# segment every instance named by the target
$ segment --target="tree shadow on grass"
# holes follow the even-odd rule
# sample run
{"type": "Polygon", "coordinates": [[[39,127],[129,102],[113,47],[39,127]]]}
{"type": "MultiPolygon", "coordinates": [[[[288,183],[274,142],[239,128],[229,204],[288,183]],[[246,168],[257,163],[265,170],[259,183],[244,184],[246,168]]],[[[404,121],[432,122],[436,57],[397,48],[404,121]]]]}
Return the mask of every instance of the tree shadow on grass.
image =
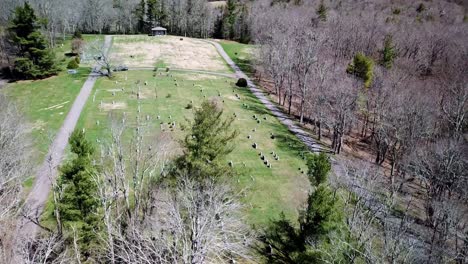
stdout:
{"type": "Polygon", "coordinates": [[[239,93],[245,98],[241,101],[248,105],[248,110],[253,111],[255,114],[260,115],[268,115],[273,117],[272,113],[265,107],[251,91],[246,88],[242,88],[238,89],[239,93]]]}

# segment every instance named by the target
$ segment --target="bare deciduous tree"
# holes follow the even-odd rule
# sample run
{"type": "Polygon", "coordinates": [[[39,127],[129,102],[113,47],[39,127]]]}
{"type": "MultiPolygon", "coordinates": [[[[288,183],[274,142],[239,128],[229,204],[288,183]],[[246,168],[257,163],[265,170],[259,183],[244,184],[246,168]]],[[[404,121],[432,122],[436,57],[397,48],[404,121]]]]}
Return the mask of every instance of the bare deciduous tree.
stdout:
{"type": "Polygon", "coordinates": [[[0,227],[0,261],[7,263],[11,255],[13,248],[13,237],[14,223],[11,217],[15,216],[21,201],[22,182],[30,170],[30,146],[27,135],[27,129],[22,121],[22,117],[18,113],[16,107],[11,103],[2,95],[0,95],[0,132],[0,227]]]}

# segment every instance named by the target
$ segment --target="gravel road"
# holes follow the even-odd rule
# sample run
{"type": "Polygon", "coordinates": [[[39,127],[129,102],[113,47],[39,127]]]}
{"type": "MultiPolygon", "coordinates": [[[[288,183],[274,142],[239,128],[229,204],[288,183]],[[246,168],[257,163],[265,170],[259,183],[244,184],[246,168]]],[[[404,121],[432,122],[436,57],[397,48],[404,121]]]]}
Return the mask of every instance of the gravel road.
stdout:
{"type": "MultiPolygon", "coordinates": [[[[69,136],[74,130],[81,113],[97,79],[102,75],[92,72],[83,85],[70,110],[63,124],[50,147],[47,156],[43,163],[39,168],[37,172],[34,184],[25,202],[24,207],[25,210],[31,217],[40,216],[44,206],[48,198],[51,187],[51,183],[58,175],[58,168],[63,158],[65,149],[68,143],[69,136]]],[[[22,216],[17,231],[17,239],[26,239],[35,237],[38,230],[38,226],[22,216]]],[[[105,36],[104,47],[106,54],[110,48],[112,41],[112,36],[105,36]]]]}
{"type": "Polygon", "coordinates": [[[273,115],[277,117],[280,122],[288,127],[288,129],[300,139],[311,151],[316,153],[322,151],[323,147],[316,142],[308,133],[296,125],[293,120],[276,107],[268,98],[248,77],[232,60],[227,54],[219,43],[212,41],[206,41],[215,46],[219,53],[224,59],[227,63],[235,72],[237,78],[244,78],[247,80],[248,86],[252,93],[270,110],[273,115]]]}

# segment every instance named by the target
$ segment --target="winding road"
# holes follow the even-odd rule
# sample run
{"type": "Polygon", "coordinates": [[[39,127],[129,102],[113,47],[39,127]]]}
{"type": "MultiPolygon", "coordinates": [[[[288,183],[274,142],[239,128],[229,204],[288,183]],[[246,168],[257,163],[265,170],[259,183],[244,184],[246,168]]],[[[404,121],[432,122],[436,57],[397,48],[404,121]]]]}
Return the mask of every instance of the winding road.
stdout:
{"type": "MultiPolygon", "coordinates": [[[[52,180],[56,178],[58,173],[58,168],[63,158],[65,149],[68,143],[69,136],[74,130],[81,113],[96,81],[101,75],[93,71],[89,76],[83,85],[70,110],[63,124],[51,145],[45,160],[38,170],[34,184],[24,204],[25,214],[33,218],[40,217],[45,204],[48,198],[51,187],[52,180]]],[[[36,236],[38,230],[38,226],[25,217],[21,217],[18,227],[16,239],[18,240],[32,238],[36,236]]],[[[105,55],[108,52],[112,43],[112,36],[105,36],[103,47],[105,55]]]]}

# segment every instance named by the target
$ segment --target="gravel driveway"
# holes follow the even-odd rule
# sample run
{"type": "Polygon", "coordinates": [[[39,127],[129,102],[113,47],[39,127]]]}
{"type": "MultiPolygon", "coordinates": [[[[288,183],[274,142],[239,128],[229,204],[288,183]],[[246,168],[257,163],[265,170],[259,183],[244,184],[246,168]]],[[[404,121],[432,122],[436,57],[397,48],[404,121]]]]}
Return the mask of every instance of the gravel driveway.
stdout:
{"type": "MultiPolygon", "coordinates": [[[[92,72],[83,85],[70,110],[63,124],[50,147],[47,156],[43,163],[39,168],[37,172],[34,184],[27,198],[23,207],[25,212],[32,217],[40,217],[44,206],[48,198],[51,187],[51,182],[58,176],[58,168],[63,158],[65,149],[68,143],[69,136],[74,130],[81,113],[97,79],[100,75],[92,72]]],[[[18,226],[16,238],[20,240],[24,239],[33,238],[37,235],[38,226],[22,216],[18,226]]],[[[105,36],[104,47],[105,52],[107,53],[112,42],[112,36],[105,36]]]]}

